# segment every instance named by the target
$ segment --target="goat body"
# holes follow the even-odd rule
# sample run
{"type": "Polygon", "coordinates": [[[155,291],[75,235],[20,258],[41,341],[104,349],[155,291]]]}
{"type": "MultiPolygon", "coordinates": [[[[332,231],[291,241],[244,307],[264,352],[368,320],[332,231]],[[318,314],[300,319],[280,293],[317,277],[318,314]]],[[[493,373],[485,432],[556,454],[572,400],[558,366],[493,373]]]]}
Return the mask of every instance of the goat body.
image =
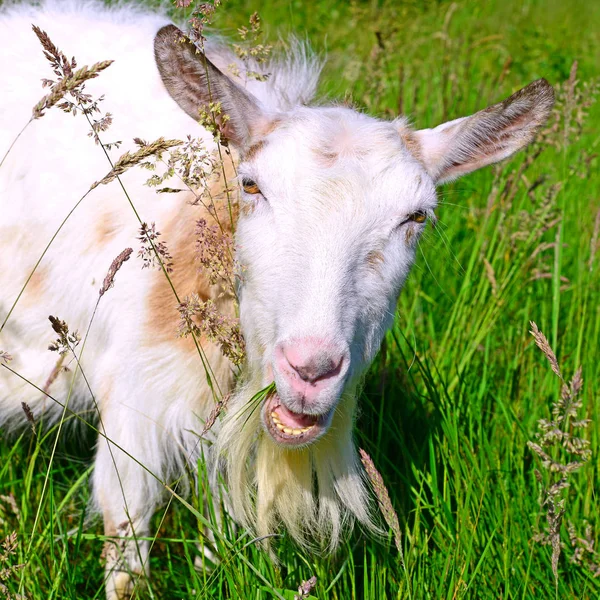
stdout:
{"type": "MultiPolygon", "coordinates": [[[[435,185],[509,156],[531,140],[553,106],[552,88],[542,79],[482,112],[426,130],[413,131],[402,118],[386,123],[341,106],[307,106],[315,92],[321,64],[300,45],[263,68],[272,74],[266,82],[224,75],[235,56],[221,44],[208,40],[202,54],[164,17],[133,6],[106,7],[96,2],[44,2],[41,7],[9,4],[0,11],[0,71],[4,80],[0,108],[0,154],[4,154],[31,116],[31,110],[43,94],[39,82],[50,71],[30,24],[47,31],[53,42],[82,65],[113,58],[115,62],[85,87],[95,99],[102,95],[114,119],[105,141],[195,137],[215,152],[213,135],[192,121],[210,101],[218,101],[229,119],[217,115],[218,125],[237,158],[236,170],[243,185],[236,235],[241,323],[248,353],[244,374],[208,447],[197,435],[214,406],[214,390],[231,393],[235,369],[213,341],[198,340],[210,369],[210,385],[193,340],[176,335],[181,312],[164,272],[124,264],[114,286],[97,304],[99,290],[112,260],[126,247],[137,247],[140,223],[118,181],[87,191],[111,169],[105,154],[89,137],[86,118],[67,116],[55,108],[27,126],[0,168],[0,324],[0,348],[14,356],[9,368],[0,369],[0,428],[11,431],[24,423],[23,402],[47,425],[74,414],[97,423],[100,433],[94,465],[93,494],[109,535],[149,536],[149,518],[164,499],[164,483],[180,479],[187,462],[206,452],[227,476],[231,509],[238,520],[265,535],[282,523],[300,544],[315,540],[334,549],[346,524],[355,519],[374,529],[361,469],[352,439],[356,388],[392,320],[398,295],[413,262],[417,239],[436,206],[435,185]],[[50,313],[66,320],[71,331],[85,332],[97,306],[94,321],[80,358],[84,377],[76,376],[71,353],[57,363],[57,354],[48,351],[50,313]],[[274,380],[277,390],[248,411],[249,399],[274,380]],[[7,315],[27,280],[27,285],[7,320],[7,315]],[[42,261],[35,265],[60,227],[42,261]]],[[[214,224],[215,214],[191,200],[191,192],[158,195],[144,184],[148,172],[131,168],[120,178],[143,222],[156,223],[173,259],[172,281],[180,300],[194,293],[203,300],[212,298],[220,313],[234,317],[233,299],[197,267],[195,230],[198,219],[214,224]]],[[[147,570],[148,541],[124,544],[122,554],[107,553],[107,597],[125,597],[133,584],[132,575],[147,570]]],[[[206,196],[222,193],[223,177],[206,196]]],[[[110,150],[113,163],[122,151],[110,150]]]]}

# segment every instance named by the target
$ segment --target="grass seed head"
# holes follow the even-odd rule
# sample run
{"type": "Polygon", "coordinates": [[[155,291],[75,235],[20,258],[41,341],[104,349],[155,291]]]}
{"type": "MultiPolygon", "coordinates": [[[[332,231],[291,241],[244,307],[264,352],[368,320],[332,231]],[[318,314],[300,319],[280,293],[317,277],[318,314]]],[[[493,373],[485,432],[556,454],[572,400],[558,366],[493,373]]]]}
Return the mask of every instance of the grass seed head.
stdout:
{"type": "Polygon", "coordinates": [[[99,297],[102,297],[106,291],[114,286],[114,279],[116,274],[122,266],[130,257],[133,252],[133,248],[127,248],[119,254],[113,261],[104,280],[103,284],[99,291],[99,297]]]}
{"type": "Polygon", "coordinates": [[[298,588],[298,594],[294,594],[294,600],[301,600],[309,597],[310,594],[316,585],[317,581],[317,576],[313,576],[307,580],[302,582],[298,588]]]}
{"type": "Polygon", "coordinates": [[[81,337],[77,331],[70,332],[66,322],[51,315],[49,317],[53,330],[58,334],[58,338],[47,347],[51,351],[59,352],[61,355],[74,350],[76,346],[80,343],[81,337]]]}
{"type": "Polygon", "coordinates": [[[181,140],[166,140],[161,137],[153,142],[142,146],[134,153],[126,152],[115,162],[113,168],[100,180],[92,184],[91,190],[102,184],[107,184],[113,181],[129,169],[134,166],[138,165],[152,156],[159,156],[168,149],[182,144],[181,140]]]}
{"type": "Polygon", "coordinates": [[[160,269],[164,266],[167,273],[171,273],[173,269],[172,257],[165,242],[158,239],[161,234],[157,229],[154,222],[150,226],[146,223],[142,223],[139,230],[139,234],[138,239],[142,244],[137,256],[143,261],[142,268],[156,268],[160,269]]]}
{"type": "Polygon", "coordinates": [[[539,329],[536,323],[530,320],[531,329],[532,328],[530,332],[533,336],[537,345],[547,358],[550,363],[553,372],[561,379],[563,378],[556,356],[544,334],[539,329]]]}
{"type": "Polygon", "coordinates": [[[388,491],[384,483],[383,478],[377,469],[368,453],[362,449],[359,449],[361,460],[378,500],[378,504],[386,522],[392,531],[394,536],[394,540],[401,557],[403,556],[401,541],[401,532],[397,515],[391,502],[388,491]]]}
{"type": "Polygon", "coordinates": [[[232,318],[220,313],[212,299],[202,300],[196,293],[186,297],[179,306],[180,317],[179,334],[182,338],[192,334],[198,337],[204,334],[210,340],[218,344],[222,354],[226,357],[236,366],[241,366],[245,358],[245,343],[240,328],[238,319],[232,318]]]}
{"type": "MultiPolygon", "coordinates": [[[[196,251],[198,260],[208,275],[209,282],[213,285],[220,283],[232,281],[233,269],[233,258],[234,252],[232,236],[227,232],[222,231],[215,225],[209,226],[204,218],[196,221],[196,251]]],[[[228,290],[233,294],[234,290],[228,290]]]]}
{"type": "Polygon", "coordinates": [[[544,471],[536,470],[535,475],[540,487],[540,505],[546,512],[546,528],[535,535],[533,539],[543,545],[550,545],[552,549],[551,565],[557,591],[559,576],[558,567],[562,546],[560,534],[564,516],[567,511],[566,505],[570,486],[569,476],[591,459],[591,453],[589,441],[575,435],[577,429],[584,430],[587,426],[590,420],[578,418],[578,412],[583,406],[578,398],[583,386],[582,369],[578,368],[569,384],[564,381],[556,356],[547,339],[532,320],[531,331],[537,345],[549,361],[552,370],[563,382],[559,399],[552,405],[552,419],[539,419],[535,442],[527,441],[528,448],[539,458],[544,471]]]}
{"type": "Polygon", "coordinates": [[[205,422],[204,427],[200,435],[201,438],[213,427],[217,419],[224,410],[226,410],[227,404],[231,394],[229,394],[219,400],[218,400],[206,421],[205,422]]]}
{"type": "Polygon", "coordinates": [[[8,600],[25,600],[25,597],[18,595],[13,595],[10,591],[6,584],[12,578],[18,579],[18,573],[26,564],[11,564],[16,560],[18,551],[18,541],[17,532],[13,531],[12,533],[6,536],[0,545],[0,595],[8,600]]]}
{"type": "MultiPolygon", "coordinates": [[[[109,60],[96,63],[90,67],[85,66],[77,70],[69,77],[62,79],[52,86],[50,93],[42,98],[32,109],[33,118],[38,119],[44,115],[46,110],[51,108],[62,100],[67,93],[75,93],[82,88],[82,84],[88,80],[97,77],[100,73],[114,62],[109,60]]],[[[65,104],[62,109],[69,108],[65,104]]],[[[71,112],[71,110],[66,110],[66,112],[71,112]]]]}

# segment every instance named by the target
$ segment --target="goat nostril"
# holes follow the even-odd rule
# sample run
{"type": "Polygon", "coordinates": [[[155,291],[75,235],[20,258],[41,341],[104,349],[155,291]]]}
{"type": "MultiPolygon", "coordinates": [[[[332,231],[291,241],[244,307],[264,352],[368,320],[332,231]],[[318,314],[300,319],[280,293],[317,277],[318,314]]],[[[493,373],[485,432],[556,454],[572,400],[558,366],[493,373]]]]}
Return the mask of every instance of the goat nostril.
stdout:
{"type": "Polygon", "coordinates": [[[306,382],[311,380],[311,378],[304,368],[292,365],[291,365],[295,371],[296,371],[299,376],[301,380],[306,382]]]}

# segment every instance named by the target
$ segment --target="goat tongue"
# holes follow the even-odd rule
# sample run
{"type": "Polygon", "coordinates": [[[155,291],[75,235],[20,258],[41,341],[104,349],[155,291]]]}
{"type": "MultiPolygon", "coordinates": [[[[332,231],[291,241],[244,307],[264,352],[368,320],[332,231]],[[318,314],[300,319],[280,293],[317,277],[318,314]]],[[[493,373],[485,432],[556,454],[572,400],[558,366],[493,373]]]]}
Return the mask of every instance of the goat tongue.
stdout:
{"type": "Polygon", "coordinates": [[[309,427],[315,425],[318,420],[318,416],[294,413],[282,405],[280,405],[272,409],[272,412],[275,412],[281,424],[287,427],[298,429],[309,427]]]}

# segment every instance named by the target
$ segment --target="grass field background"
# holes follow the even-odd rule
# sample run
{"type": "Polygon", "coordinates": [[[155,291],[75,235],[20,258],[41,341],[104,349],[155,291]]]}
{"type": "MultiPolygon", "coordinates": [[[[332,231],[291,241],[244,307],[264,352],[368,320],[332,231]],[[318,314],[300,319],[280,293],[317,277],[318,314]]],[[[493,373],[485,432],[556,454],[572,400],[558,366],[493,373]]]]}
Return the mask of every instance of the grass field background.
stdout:
{"type": "MultiPolygon", "coordinates": [[[[582,538],[588,525],[592,541],[600,535],[598,503],[600,443],[598,425],[600,364],[600,249],[597,236],[600,223],[600,105],[592,103],[600,61],[600,3],[572,1],[398,2],[252,1],[228,0],[216,11],[215,28],[232,38],[254,10],[259,10],[269,41],[291,33],[308,38],[316,50],[328,54],[321,89],[323,99],[350,100],[369,113],[390,119],[403,111],[417,127],[430,127],[495,103],[536,78],[545,77],[560,88],[553,126],[534,147],[497,167],[484,169],[440,190],[439,224],[421,242],[417,264],[402,294],[396,322],[366,380],[356,432],[359,445],[369,452],[384,478],[402,527],[403,564],[392,539],[370,540],[357,531],[335,557],[314,557],[299,550],[284,537],[278,544],[279,567],[245,533],[227,526],[228,544],[220,543],[221,564],[211,573],[193,568],[200,525],[191,510],[176,501],[156,516],[151,583],[135,592],[138,598],[292,599],[300,581],[317,576],[313,597],[322,599],[445,598],[598,598],[600,579],[594,578],[595,553],[576,565],[567,527],[570,521],[582,538]],[[545,528],[548,506],[540,506],[539,469],[544,484],[557,476],[545,469],[526,443],[534,440],[540,418],[551,419],[552,404],[560,397],[561,384],[528,331],[533,320],[548,337],[567,380],[581,364],[584,382],[580,415],[592,420],[582,435],[591,443],[592,459],[567,478],[557,588],[551,565],[552,550],[534,537],[545,528]]],[[[25,564],[4,582],[13,598],[18,592],[28,598],[103,598],[102,523],[85,523],[93,438],[64,441],[51,469],[50,487],[41,498],[54,432],[39,442],[26,434],[17,440],[0,440],[0,536],[17,531],[17,547],[9,562],[25,564]]],[[[201,511],[200,493],[190,500],[201,511]]]]}

